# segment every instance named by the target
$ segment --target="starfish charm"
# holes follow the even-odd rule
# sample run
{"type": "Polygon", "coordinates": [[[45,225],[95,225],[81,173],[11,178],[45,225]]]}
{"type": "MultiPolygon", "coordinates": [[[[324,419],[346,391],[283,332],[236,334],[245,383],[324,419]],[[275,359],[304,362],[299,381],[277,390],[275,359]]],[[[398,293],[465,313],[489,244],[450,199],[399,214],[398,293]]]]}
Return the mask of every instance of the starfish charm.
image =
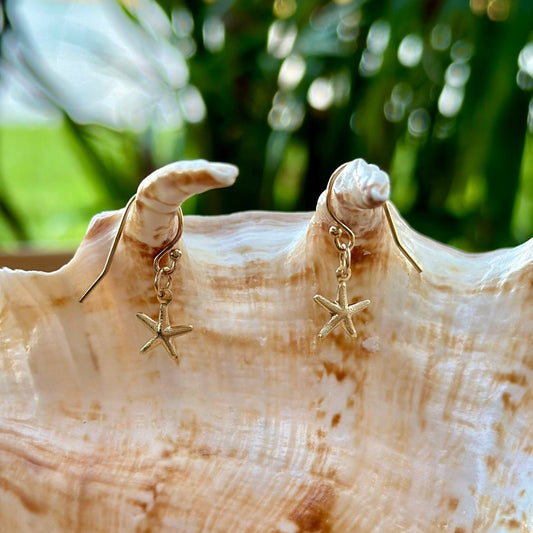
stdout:
{"type": "Polygon", "coordinates": [[[144,313],[137,313],[136,316],[151,330],[156,334],[139,350],[143,353],[151,348],[158,342],[163,344],[170,356],[178,362],[179,357],[177,352],[170,340],[171,337],[185,334],[191,331],[193,327],[189,325],[171,326],[169,322],[168,307],[168,303],[160,303],[159,318],[157,322],[144,313]]]}
{"type": "Polygon", "coordinates": [[[330,320],[323,326],[318,335],[319,338],[324,338],[340,324],[342,324],[346,332],[352,337],[357,337],[357,333],[352,320],[353,316],[358,312],[366,308],[371,303],[368,299],[352,304],[348,304],[346,282],[344,281],[339,281],[337,292],[337,301],[330,300],[321,295],[315,295],[313,300],[330,312],[331,316],[330,320]]]}

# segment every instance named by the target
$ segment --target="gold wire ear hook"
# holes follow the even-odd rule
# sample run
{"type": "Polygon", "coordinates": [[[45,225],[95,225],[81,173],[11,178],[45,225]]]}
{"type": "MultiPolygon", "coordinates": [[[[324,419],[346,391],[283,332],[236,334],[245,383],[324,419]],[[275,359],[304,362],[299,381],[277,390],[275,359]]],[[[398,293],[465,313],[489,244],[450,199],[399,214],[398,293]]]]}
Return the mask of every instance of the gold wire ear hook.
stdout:
{"type": "Polygon", "coordinates": [[[348,235],[349,239],[347,246],[351,251],[355,243],[355,236],[352,230],[337,217],[333,211],[331,204],[331,199],[333,190],[333,186],[336,179],[348,164],[349,163],[345,163],[338,167],[331,176],[328,182],[326,197],[326,207],[330,216],[340,228],[342,232],[343,231],[348,235]]]}
{"type": "Polygon", "coordinates": [[[98,277],[94,281],[81,297],[79,300],[80,304],[97,285],[107,273],[109,269],[117,247],[125,225],[127,215],[133,203],[136,198],[135,194],[128,202],[125,207],[117,232],[115,236],[107,257],[106,262],[102,271],[98,277]]]}
{"type": "Polygon", "coordinates": [[[404,247],[400,241],[398,235],[392,216],[389,205],[389,202],[385,202],[383,205],[387,220],[390,227],[394,242],[403,254],[419,274],[422,273],[422,269],[419,265],[415,260],[404,247]]]}
{"type": "MultiPolygon", "coordinates": [[[[110,267],[120,240],[127,219],[127,215],[136,198],[135,194],[128,202],[125,207],[120,223],[108,254],[103,270],[81,297],[79,300],[80,304],[98,284],[107,273],[110,267]]],[[[179,239],[181,237],[183,230],[183,216],[181,206],[178,210],[179,227],[176,235],[170,243],[158,253],[154,259],[154,267],[157,273],[160,269],[159,262],[162,256],[170,250],[179,239]]]]}
{"type": "MultiPolygon", "coordinates": [[[[326,206],[329,214],[335,222],[349,237],[349,241],[346,246],[351,250],[353,248],[355,241],[355,236],[352,230],[335,215],[331,206],[331,200],[334,182],[339,175],[349,163],[345,163],[336,169],[328,181],[326,201],[326,206]]],[[[422,273],[422,269],[416,261],[404,247],[400,241],[398,235],[390,210],[389,202],[385,202],[383,206],[386,216],[387,221],[391,230],[395,244],[419,274],[422,273]]]]}
{"type": "Polygon", "coordinates": [[[160,260],[166,253],[170,251],[179,240],[183,232],[183,213],[181,207],[179,207],[177,212],[178,220],[178,230],[175,236],[172,241],[167,244],[155,257],[153,263],[154,268],[157,274],[161,268],[159,264],[160,260]]]}

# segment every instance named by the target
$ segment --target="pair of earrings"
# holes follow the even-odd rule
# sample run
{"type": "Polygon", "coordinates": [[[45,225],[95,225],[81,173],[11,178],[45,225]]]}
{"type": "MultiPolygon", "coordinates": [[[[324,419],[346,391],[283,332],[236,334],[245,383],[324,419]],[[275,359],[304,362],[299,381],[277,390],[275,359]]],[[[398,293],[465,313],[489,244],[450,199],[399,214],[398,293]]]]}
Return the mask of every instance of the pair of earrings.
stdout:
{"type": "MultiPolygon", "coordinates": [[[[347,294],[347,282],[351,276],[351,253],[355,244],[355,234],[334,214],[331,204],[332,191],[335,180],[347,164],[344,164],[333,173],[328,182],[326,201],[326,206],[329,214],[335,223],[329,230],[339,255],[339,266],[336,271],[337,283],[337,293],[336,300],[331,300],[319,294],[314,296],[314,300],[330,313],[331,317],[318,334],[318,338],[324,338],[341,324],[351,337],[356,337],[357,333],[353,321],[354,315],[369,306],[371,302],[367,299],[355,303],[349,304],[347,294]]],[[[194,328],[190,325],[170,325],[168,307],[172,300],[171,280],[181,254],[180,250],[174,247],[181,237],[183,230],[183,214],[180,206],[177,213],[178,219],[178,230],[171,242],[156,254],[153,263],[155,272],[154,287],[159,306],[158,320],[153,319],[144,313],[135,314],[151,331],[153,335],[140,350],[142,354],[158,344],[162,344],[172,359],[179,363],[179,356],[170,339],[190,332],[194,328]],[[163,260],[168,264],[161,266],[163,260]]],[[[107,273],[109,269],[125,225],[128,213],[136,198],[135,194],[127,203],[105,263],[103,270],[78,301],[83,301],[107,273]]],[[[388,204],[384,203],[384,210],[396,245],[419,273],[422,271],[420,267],[405,249],[399,240],[388,204]]]]}

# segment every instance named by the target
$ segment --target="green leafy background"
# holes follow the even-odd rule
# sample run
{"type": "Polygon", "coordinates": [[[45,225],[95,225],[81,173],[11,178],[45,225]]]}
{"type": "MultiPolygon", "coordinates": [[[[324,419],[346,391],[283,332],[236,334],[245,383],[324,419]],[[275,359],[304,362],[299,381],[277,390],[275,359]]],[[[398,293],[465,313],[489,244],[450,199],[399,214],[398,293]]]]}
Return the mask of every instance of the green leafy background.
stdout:
{"type": "MultiPolygon", "coordinates": [[[[182,86],[171,89],[182,110],[182,121],[162,127],[149,122],[136,129],[121,129],[76,119],[31,46],[21,46],[17,62],[4,58],[11,72],[18,71],[37,98],[58,111],[61,119],[51,124],[16,125],[5,123],[0,127],[0,241],[5,249],[21,242],[46,243],[48,247],[73,246],[81,239],[92,213],[123,206],[143,177],[168,162],[198,157],[237,164],[241,174],[233,188],[208,192],[186,203],[186,212],[212,215],[252,209],[312,210],[332,171],[345,161],[360,157],[385,169],[392,178],[392,199],[409,223],[423,234],[472,252],[519,244],[533,235],[533,77],[533,3],[529,0],[372,0],[362,1],[230,0],[181,2],[168,0],[156,2],[140,1],[120,5],[121,14],[133,34],[142,39],[148,55],[164,41],[184,59],[189,78],[182,86]]],[[[2,42],[25,43],[24,30],[10,14],[10,1],[3,2],[2,42]]],[[[169,83],[156,61],[153,71],[163,86],[169,83]]]]}

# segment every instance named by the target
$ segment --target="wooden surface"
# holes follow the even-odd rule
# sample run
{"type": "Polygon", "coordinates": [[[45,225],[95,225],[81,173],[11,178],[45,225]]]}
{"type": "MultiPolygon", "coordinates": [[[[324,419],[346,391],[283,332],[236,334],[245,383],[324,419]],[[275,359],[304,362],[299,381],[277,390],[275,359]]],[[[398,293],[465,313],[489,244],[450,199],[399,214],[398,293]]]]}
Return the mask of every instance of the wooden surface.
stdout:
{"type": "Polygon", "coordinates": [[[67,263],[73,255],[73,252],[60,252],[46,253],[41,251],[31,250],[10,254],[0,253],[0,267],[7,267],[13,269],[32,270],[36,270],[48,272],[55,271],[67,263]]]}

